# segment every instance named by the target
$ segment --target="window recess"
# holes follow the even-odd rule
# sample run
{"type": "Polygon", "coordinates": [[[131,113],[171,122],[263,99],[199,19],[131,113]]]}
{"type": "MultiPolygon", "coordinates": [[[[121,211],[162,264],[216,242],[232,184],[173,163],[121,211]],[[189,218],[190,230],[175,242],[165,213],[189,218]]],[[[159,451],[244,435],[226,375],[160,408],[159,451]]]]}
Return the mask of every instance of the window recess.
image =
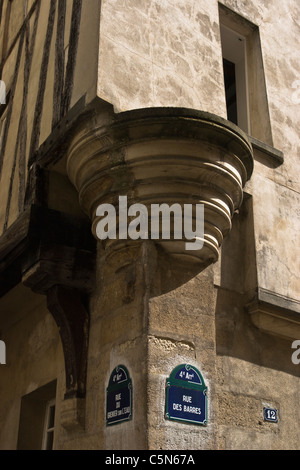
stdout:
{"type": "Polygon", "coordinates": [[[17,450],[52,450],[53,448],[55,419],[55,407],[56,385],[56,381],[54,381],[22,397],[21,402],[20,417],[18,439],[17,450]]]}
{"type": "Polygon", "coordinates": [[[249,133],[249,118],[248,114],[249,110],[247,81],[246,64],[246,40],[244,36],[236,34],[235,32],[221,25],[222,49],[226,104],[227,106],[228,119],[236,124],[247,133],[249,133]]]}
{"type": "Polygon", "coordinates": [[[259,28],[252,23],[221,4],[219,4],[220,32],[223,63],[224,79],[224,89],[226,101],[228,119],[236,124],[243,130],[252,137],[270,146],[273,146],[270,118],[260,38],[259,28]]]}

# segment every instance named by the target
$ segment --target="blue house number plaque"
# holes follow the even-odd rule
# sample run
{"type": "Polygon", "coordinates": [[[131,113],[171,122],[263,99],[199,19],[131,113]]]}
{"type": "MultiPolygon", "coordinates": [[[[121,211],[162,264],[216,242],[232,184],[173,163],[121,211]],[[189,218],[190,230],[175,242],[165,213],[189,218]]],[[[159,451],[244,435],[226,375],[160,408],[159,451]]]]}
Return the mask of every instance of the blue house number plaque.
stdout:
{"type": "Polygon", "coordinates": [[[277,409],[273,408],[271,408],[265,407],[263,410],[264,417],[264,421],[277,423],[278,421],[278,414],[277,409]]]}
{"type": "Polygon", "coordinates": [[[166,383],[166,400],[165,413],[166,419],[173,420],[200,425],[207,425],[207,387],[206,387],[201,373],[193,366],[186,364],[177,366],[172,372],[166,383]]]}
{"type": "Polygon", "coordinates": [[[108,426],[123,422],[132,419],[132,384],[127,367],[120,365],[114,369],[111,375],[107,389],[106,404],[106,425],[108,426]]]}

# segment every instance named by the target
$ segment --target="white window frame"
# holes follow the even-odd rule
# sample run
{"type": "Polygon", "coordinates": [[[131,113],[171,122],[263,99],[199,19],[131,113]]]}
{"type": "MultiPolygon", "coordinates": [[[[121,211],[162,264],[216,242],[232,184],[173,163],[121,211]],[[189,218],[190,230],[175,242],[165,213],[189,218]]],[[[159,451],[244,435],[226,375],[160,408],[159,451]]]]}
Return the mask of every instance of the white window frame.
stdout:
{"type": "Polygon", "coordinates": [[[48,438],[49,433],[53,433],[54,436],[55,425],[55,421],[53,427],[49,427],[50,408],[54,406],[54,415],[55,413],[55,409],[56,401],[57,400],[53,399],[49,401],[48,401],[46,405],[45,414],[44,427],[42,445],[42,450],[47,450],[48,438]]]}

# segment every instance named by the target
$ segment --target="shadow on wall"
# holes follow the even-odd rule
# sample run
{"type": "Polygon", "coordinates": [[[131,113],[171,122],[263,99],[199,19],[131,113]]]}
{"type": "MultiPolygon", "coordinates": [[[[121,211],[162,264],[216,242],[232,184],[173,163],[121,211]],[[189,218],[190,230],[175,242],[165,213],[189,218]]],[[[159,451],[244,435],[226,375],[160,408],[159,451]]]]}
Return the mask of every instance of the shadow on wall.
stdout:
{"type": "Polygon", "coordinates": [[[246,194],[238,214],[234,215],[232,231],[224,240],[220,260],[217,266],[193,264],[179,261],[171,257],[152,241],[131,242],[116,252],[103,252],[103,264],[98,267],[104,276],[103,293],[108,285],[115,285],[115,297],[109,301],[108,310],[115,311],[126,305],[132,308],[139,308],[147,298],[157,308],[156,326],[157,330],[169,331],[176,315],[178,315],[178,322],[187,318],[193,328],[197,328],[198,317],[201,323],[214,317],[215,323],[216,354],[234,357],[265,367],[298,375],[299,371],[291,361],[292,352],[290,340],[263,333],[253,323],[246,307],[256,295],[258,285],[257,274],[252,197],[246,194]],[[219,279],[215,272],[220,268],[219,279]]]}
{"type": "Polygon", "coordinates": [[[234,357],[272,369],[285,371],[293,375],[299,376],[299,370],[292,362],[291,340],[262,332],[253,325],[250,315],[247,311],[246,306],[256,295],[258,287],[254,227],[252,196],[245,194],[244,201],[238,215],[234,217],[232,231],[224,241],[222,248],[219,285],[217,287],[216,314],[216,346],[217,354],[234,357]]]}

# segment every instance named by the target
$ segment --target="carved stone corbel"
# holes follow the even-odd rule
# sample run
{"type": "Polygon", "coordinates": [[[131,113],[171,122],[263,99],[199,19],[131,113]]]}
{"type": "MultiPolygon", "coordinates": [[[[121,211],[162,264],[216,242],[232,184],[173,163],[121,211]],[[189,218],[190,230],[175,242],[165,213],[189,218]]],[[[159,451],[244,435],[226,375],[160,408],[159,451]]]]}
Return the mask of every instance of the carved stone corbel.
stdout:
{"type": "MultiPolygon", "coordinates": [[[[118,114],[104,112],[99,114],[92,123],[81,123],[69,146],[66,168],[69,178],[78,191],[81,207],[91,220],[93,232],[96,238],[96,227],[99,220],[97,209],[99,205],[108,203],[114,205],[118,214],[119,196],[127,196],[129,205],[139,203],[149,208],[153,204],[176,204],[183,208],[185,204],[202,204],[204,208],[204,232],[200,249],[189,251],[185,249],[185,240],[172,239],[172,233],[169,240],[160,239],[155,242],[162,250],[175,259],[204,268],[218,260],[220,248],[224,237],[231,231],[233,214],[241,205],[243,197],[243,187],[250,178],[253,170],[253,150],[248,138],[237,126],[217,116],[205,112],[181,108],[145,108],[118,114]]],[[[122,240],[104,240],[103,245],[106,249],[118,250],[122,245],[122,240]]]]}

